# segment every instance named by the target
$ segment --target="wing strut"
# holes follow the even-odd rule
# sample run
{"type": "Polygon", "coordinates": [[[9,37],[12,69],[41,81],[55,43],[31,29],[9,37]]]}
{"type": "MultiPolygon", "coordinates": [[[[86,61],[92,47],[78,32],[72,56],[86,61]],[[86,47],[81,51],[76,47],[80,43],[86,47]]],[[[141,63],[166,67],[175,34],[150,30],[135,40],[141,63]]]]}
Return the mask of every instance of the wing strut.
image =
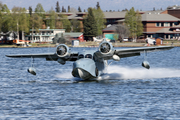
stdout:
{"type": "Polygon", "coordinates": [[[144,60],[147,61],[147,51],[144,50],[144,60]]]}
{"type": "Polygon", "coordinates": [[[34,67],[34,57],[31,57],[31,67],[34,67]]]}

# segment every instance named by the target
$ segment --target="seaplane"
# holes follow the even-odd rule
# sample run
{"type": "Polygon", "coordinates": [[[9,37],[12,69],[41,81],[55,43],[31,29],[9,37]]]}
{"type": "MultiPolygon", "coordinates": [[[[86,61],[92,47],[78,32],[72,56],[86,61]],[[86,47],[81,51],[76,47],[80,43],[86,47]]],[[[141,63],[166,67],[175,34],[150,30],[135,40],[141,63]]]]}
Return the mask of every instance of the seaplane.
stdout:
{"type": "MultiPolygon", "coordinates": [[[[32,60],[32,65],[34,63],[34,58],[43,58],[47,60],[48,61],[56,61],[62,65],[65,65],[67,61],[73,62],[72,75],[73,76],[81,79],[82,80],[92,80],[102,76],[102,75],[107,73],[105,73],[108,66],[108,60],[116,61],[120,61],[121,58],[131,57],[135,56],[139,56],[144,53],[144,59],[141,65],[145,68],[150,69],[150,65],[146,58],[148,52],[159,51],[165,50],[169,50],[173,48],[173,46],[159,46],[147,47],[127,48],[116,48],[109,42],[105,39],[99,44],[98,51],[97,49],[93,51],[86,51],[72,52],[70,48],[67,45],[63,44],[59,44],[56,48],[55,52],[54,53],[50,53],[30,54],[16,54],[6,55],[7,57],[16,58],[31,58],[32,60]]],[[[33,75],[36,75],[36,70],[34,66],[29,67],[27,71],[33,75]]]]}

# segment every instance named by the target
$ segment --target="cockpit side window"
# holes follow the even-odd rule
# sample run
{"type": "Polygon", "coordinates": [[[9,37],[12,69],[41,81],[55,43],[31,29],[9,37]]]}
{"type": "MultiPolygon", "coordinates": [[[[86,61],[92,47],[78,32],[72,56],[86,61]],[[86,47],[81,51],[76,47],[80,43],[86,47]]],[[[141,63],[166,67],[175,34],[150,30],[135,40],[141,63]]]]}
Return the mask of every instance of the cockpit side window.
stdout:
{"type": "Polygon", "coordinates": [[[80,59],[85,57],[84,56],[83,54],[82,54],[80,54],[78,58],[80,59]]]}
{"type": "Polygon", "coordinates": [[[92,55],[91,54],[87,54],[86,53],[85,58],[89,58],[92,59],[92,55]]]}

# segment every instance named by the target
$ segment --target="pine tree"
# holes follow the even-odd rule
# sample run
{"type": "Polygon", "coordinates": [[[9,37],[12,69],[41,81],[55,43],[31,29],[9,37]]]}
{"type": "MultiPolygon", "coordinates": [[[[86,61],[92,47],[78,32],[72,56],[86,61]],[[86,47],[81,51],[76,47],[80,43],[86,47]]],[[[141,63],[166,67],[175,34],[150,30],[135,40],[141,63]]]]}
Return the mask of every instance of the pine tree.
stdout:
{"type": "Polygon", "coordinates": [[[62,6],[62,12],[65,12],[64,6],[62,6]]]}
{"type": "Polygon", "coordinates": [[[63,19],[61,19],[62,24],[61,28],[66,30],[66,32],[70,32],[71,30],[71,24],[69,20],[67,19],[67,15],[62,14],[59,16],[63,19]]]}
{"type": "Polygon", "coordinates": [[[137,10],[136,13],[133,7],[128,11],[127,12],[125,16],[125,22],[126,26],[130,27],[129,28],[130,34],[131,32],[131,37],[135,38],[136,37],[141,35],[143,31],[143,27],[141,19],[141,16],[137,10]]]}
{"type": "Polygon", "coordinates": [[[95,9],[94,7],[93,12],[96,22],[97,26],[97,30],[98,34],[97,32],[98,35],[102,35],[102,29],[106,27],[105,26],[104,23],[105,25],[106,21],[104,18],[105,16],[103,12],[100,8],[99,6],[98,9],[95,9]]]}
{"type": "Polygon", "coordinates": [[[153,11],[155,11],[155,7],[153,7],[153,11]]]}
{"type": "Polygon", "coordinates": [[[35,9],[35,12],[38,12],[36,13],[41,12],[45,12],[45,10],[44,10],[42,5],[39,3],[38,3],[35,9]]]}
{"type": "Polygon", "coordinates": [[[78,8],[78,12],[82,12],[81,7],[80,9],[80,5],[78,8]]]}
{"type": "Polygon", "coordinates": [[[2,12],[6,12],[9,13],[10,11],[5,3],[2,8],[2,12]]]}
{"type": "Polygon", "coordinates": [[[43,20],[45,17],[45,15],[43,14],[45,11],[43,7],[40,3],[38,3],[35,9],[35,13],[36,13],[41,17],[42,17],[43,20]]]}
{"type": "Polygon", "coordinates": [[[97,36],[98,32],[97,31],[97,26],[95,18],[93,12],[92,8],[89,8],[88,10],[88,14],[86,18],[85,18],[83,22],[84,28],[84,35],[87,41],[88,40],[92,40],[93,37],[97,36]]]}
{"type": "Polygon", "coordinates": [[[140,11],[136,11],[136,25],[137,23],[136,28],[136,36],[138,36],[142,35],[143,31],[142,17],[141,16],[139,12],[140,11]]]}
{"type": "Polygon", "coordinates": [[[70,6],[68,6],[68,12],[72,12],[70,10],[70,6]]]}
{"type": "Polygon", "coordinates": [[[100,6],[98,1],[96,7],[98,9],[100,9],[100,6]]]}
{"type": "Polygon", "coordinates": [[[51,27],[49,28],[51,29],[55,29],[56,28],[56,24],[57,14],[53,9],[52,7],[51,10],[49,12],[49,18],[46,22],[47,26],[51,27]]]}
{"type": "Polygon", "coordinates": [[[72,19],[71,22],[71,27],[73,32],[80,32],[80,21],[76,19],[72,19]]]}
{"type": "Polygon", "coordinates": [[[57,0],[56,6],[55,10],[56,8],[56,12],[60,12],[60,8],[59,3],[57,0]]]}
{"type": "Polygon", "coordinates": [[[29,14],[31,17],[32,13],[32,8],[33,7],[29,6],[29,14]]]}

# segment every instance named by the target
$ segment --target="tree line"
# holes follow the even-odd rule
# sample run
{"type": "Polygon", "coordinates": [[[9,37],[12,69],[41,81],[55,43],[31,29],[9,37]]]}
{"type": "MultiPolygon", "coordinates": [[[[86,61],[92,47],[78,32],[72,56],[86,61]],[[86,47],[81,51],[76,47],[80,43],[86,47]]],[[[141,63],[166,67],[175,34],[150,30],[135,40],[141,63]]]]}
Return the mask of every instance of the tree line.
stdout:
{"type": "MultiPolygon", "coordinates": [[[[59,13],[54,10],[52,8],[48,11],[46,13],[43,7],[39,2],[33,12],[31,5],[29,8],[29,12],[27,14],[27,10],[25,8],[19,7],[13,7],[11,11],[8,9],[7,5],[0,2],[0,32],[7,33],[5,32],[14,31],[19,31],[24,32],[27,34],[29,34],[29,30],[32,29],[36,30],[38,32],[39,29],[44,29],[47,27],[49,27],[51,29],[66,29],[67,32],[73,31],[74,32],[80,32],[80,22],[77,20],[68,20],[67,17],[69,17],[65,14],[59,12],[59,13]]],[[[58,10],[58,9],[59,8],[55,9],[58,10]]],[[[70,10],[70,7],[69,8],[70,10]]]]}
{"type": "MultiPolygon", "coordinates": [[[[80,20],[74,19],[69,20],[67,15],[62,12],[66,12],[66,8],[65,10],[63,6],[61,11],[60,10],[59,2],[57,1],[55,10],[52,8],[48,11],[46,13],[43,7],[40,3],[38,3],[34,11],[33,11],[31,6],[30,5],[28,14],[26,9],[21,7],[13,7],[11,11],[11,13],[7,6],[7,5],[0,2],[0,32],[17,31],[19,31],[26,34],[29,34],[29,30],[31,29],[37,32],[40,28],[45,29],[45,25],[47,28],[47,26],[51,29],[65,29],[67,33],[68,32],[81,32],[83,31],[86,40],[92,40],[92,37],[99,36],[97,35],[102,35],[102,31],[105,27],[106,21],[104,14],[100,7],[99,2],[97,2],[97,4],[95,8],[88,8],[86,16],[84,16],[82,21],[83,25],[80,22],[80,20]]],[[[137,36],[141,35],[143,27],[141,21],[141,17],[139,13],[134,11],[134,8],[130,9],[132,10],[127,11],[125,18],[125,25],[128,29],[130,32],[130,36],[137,36]]],[[[70,6],[68,6],[68,12],[76,13],[78,12],[82,12],[80,7],[78,7],[78,11],[74,8],[70,8],[70,6]]]]}

